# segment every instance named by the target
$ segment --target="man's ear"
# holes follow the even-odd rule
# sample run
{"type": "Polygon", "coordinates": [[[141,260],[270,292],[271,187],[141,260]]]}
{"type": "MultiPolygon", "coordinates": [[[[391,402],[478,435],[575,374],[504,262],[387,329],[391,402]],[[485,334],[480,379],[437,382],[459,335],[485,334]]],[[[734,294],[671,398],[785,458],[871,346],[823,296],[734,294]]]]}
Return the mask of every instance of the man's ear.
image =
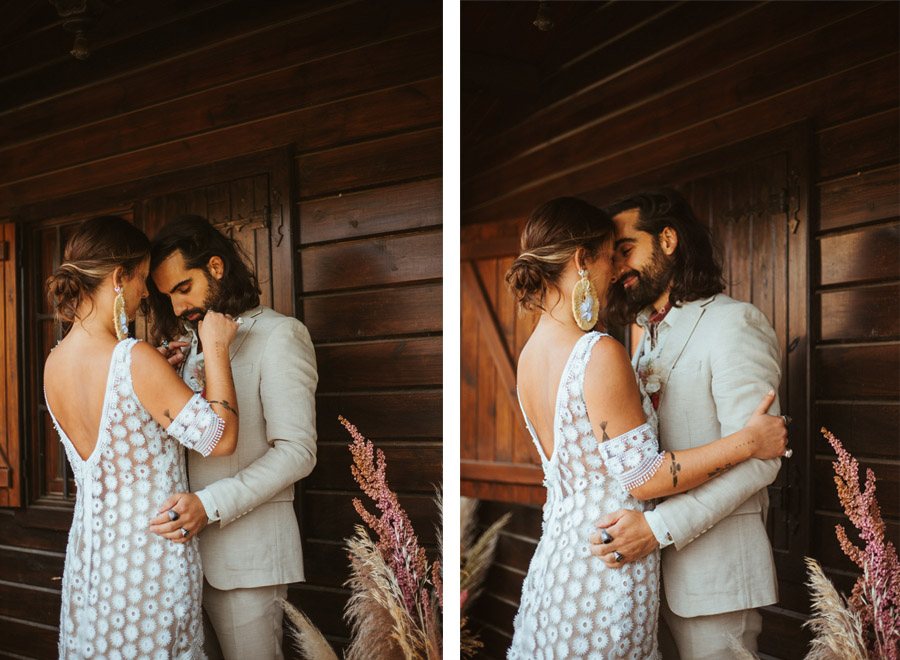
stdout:
{"type": "Polygon", "coordinates": [[[224,263],[220,256],[214,255],[209,260],[207,264],[207,269],[211,276],[220,281],[224,275],[224,263]]]}
{"type": "Polygon", "coordinates": [[[669,226],[666,226],[659,235],[659,243],[663,251],[667,256],[671,256],[677,247],[678,243],[678,235],[675,229],[669,226]]]}

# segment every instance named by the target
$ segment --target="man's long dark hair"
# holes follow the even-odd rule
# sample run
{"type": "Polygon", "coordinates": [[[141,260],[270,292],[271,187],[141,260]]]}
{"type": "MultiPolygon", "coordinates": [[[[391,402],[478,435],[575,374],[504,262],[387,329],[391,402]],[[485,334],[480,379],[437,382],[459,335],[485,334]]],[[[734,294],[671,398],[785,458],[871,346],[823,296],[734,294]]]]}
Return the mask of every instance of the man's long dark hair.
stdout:
{"type": "MultiPolygon", "coordinates": [[[[610,217],[629,210],[637,209],[639,213],[636,229],[652,234],[654,241],[658,242],[660,233],[667,227],[674,228],[678,238],[672,266],[672,286],[669,299],[673,306],[710,297],[722,292],[725,288],[722,266],[717,257],[709,228],[699,221],[688,203],[681,194],[672,189],[665,188],[638,193],[618,201],[605,209],[610,217]]],[[[613,295],[611,303],[611,315],[621,321],[632,322],[638,310],[623,309],[627,302],[624,297],[613,295]]]]}
{"type": "MultiPolygon", "coordinates": [[[[214,255],[220,257],[224,265],[223,277],[218,281],[219,295],[215,311],[235,316],[260,304],[260,290],[257,278],[242,256],[242,252],[236,241],[222,234],[204,218],[196,215],[183,215],[167,223],[153,239],[151,249],[151,272],[176,251],[180,251],[188,269],[198,268],[208,273],[207,264],[214,255]]],[[[149,283],[151,308],[153,316],[153,334],[158,339],[175,337],[183,332],[180,320],[175,316],[170,299],[156,289],[151,277],[149,283]]]]}

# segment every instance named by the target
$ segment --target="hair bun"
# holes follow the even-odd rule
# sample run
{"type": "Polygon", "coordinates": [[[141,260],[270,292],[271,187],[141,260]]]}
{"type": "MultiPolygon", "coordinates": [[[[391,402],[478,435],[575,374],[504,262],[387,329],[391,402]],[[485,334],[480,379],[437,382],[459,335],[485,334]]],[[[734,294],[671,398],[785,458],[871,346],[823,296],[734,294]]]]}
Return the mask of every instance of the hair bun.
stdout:
{"type": "Polygon", "coordinates": [[[63,321],[70,322],[74,320],[75,313],[85,293],[85,284],[83,276],[76,267],[69,263],[64,263],[47,279],[48,296],[52,306],[56,308],[59,319],[63,321]]]}
{"type": "Polygon", "coordinates": [[[531,253],[524,253],[515,260],[508,271],[505,278],[518,304],[525,309],[531,310],[540,308],[543,297],[547,287],[546,275],[541,263],[531,253]]]}

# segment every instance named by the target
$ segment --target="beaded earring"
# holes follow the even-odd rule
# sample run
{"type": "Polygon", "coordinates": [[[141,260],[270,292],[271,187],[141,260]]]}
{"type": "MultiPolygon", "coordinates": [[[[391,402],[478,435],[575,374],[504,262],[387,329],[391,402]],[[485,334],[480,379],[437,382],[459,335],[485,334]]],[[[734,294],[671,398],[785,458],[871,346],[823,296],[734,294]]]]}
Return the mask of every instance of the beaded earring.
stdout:
{"type": "Polygon", "coordinates": [[[584,269],[578,269],[580,278],[573,289],[572,296],[572,309],[574,318],[579,328],[587,332],[593,329],[597,322],[599,313],[599,299],[595,289],[588,277],[588,271],[584,269]]]}
{"type": "Polygon", "coordinates": [[[122,286],[117,285],[114,289],[117,294],[114,303],[114,309],[113,320],[118,342],[129,337],[128,326],[128,321],[126,311],[125,300],[122,286]]]}

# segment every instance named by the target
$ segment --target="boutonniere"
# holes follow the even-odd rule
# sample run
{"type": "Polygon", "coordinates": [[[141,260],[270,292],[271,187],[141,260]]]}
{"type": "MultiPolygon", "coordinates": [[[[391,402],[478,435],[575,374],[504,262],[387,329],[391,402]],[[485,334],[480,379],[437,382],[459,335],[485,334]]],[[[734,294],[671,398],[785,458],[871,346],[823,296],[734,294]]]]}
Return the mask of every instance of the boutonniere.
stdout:
{"type": "Polygon", "coordinates": [[[643,388],[646,393],[650,397],[654,410],[658,409],[660,395],[662,384],[662,380],[660,374],[655,371],[652,358],[648,356],[644,356],[639,360],[638,367],[638,376],[642,382],[643,388]]]}

